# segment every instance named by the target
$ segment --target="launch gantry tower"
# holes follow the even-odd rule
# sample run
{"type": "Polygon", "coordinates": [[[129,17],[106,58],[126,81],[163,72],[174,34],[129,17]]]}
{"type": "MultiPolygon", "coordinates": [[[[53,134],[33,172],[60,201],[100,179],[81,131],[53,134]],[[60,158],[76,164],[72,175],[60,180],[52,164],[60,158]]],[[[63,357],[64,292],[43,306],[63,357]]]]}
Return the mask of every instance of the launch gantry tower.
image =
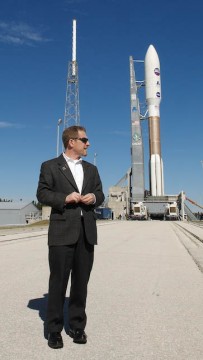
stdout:
{"type": "Polygon", "coordinates": [[[72,61],[69,61],[68,66],[67,84],[66,93],[65,109],[64,120],[64,128],[66,128],[73,125],[79,125],[80,123],[79,101],[79,86],[78,69],[78,65],[76,59],[76,20],[73,20],[73,27],[72,48],[72,61]]]}

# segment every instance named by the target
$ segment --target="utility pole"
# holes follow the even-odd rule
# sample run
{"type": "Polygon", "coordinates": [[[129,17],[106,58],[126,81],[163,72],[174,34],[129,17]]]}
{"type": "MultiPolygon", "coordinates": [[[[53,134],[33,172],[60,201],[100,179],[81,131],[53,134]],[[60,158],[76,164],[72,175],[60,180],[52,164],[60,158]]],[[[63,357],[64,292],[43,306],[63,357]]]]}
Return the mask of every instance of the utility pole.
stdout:
{"type": "Polygon", "coordinates": [[[58,158],[59,155],[59,130],[60,126],[62,123],[62,119],[60,119],[62,118],[58,119],[57,126],[57,145],[56,152],[58,158]]]}
{"type": "Polygon", "coordinates": [[[94,164],[96,167],[96,161],[97,153],[94,153],[94,164]]]}

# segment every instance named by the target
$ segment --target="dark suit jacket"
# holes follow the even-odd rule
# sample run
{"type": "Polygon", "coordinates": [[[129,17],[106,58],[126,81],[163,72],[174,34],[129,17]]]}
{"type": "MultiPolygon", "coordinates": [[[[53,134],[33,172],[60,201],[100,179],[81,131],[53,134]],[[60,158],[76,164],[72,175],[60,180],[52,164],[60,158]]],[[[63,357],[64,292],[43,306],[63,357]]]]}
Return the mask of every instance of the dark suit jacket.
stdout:
{"type": "Polygon", "coordinates": [[[84,178],[82,190],[82,195],[89,193],[94,193],[97,202],[93,205],[86,205],[81,203],[75,204],[65,204],[65,197],[74,191],[79,192],[71,171],[62,154],[57,158],[47,161],[42,164],[37,193],[38,202],[52,207],[50,218],[48,237],[48,245],[70,245],[76,243],[79,236],[81,220],[81,209],[83,214],[86,237],[89,243],[96,244],[97,242],[96,215],[94,209],[100,205],[104,199],[101,181],[96,166],[93,165],[83,160],[82,163],[84,174],[84,178]]]}

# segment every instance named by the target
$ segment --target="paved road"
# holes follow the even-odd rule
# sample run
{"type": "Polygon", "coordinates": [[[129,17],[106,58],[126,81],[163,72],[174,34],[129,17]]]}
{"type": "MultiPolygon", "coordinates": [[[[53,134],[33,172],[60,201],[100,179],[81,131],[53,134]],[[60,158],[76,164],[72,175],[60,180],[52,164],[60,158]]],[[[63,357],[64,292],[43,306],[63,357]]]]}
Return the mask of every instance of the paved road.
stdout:
{"type": "MultiPolygon", "coordinates": [[[[8,241],[0,241],[0,281],[1,285],[0,308],[0,358],[7,360],[59,360],[110,360],[114,359],[131,360],[203,360],[203,274],[194,253],[203,259],[203,244],[192,238],[192,234],[188,235],[173,223],[160,221],[137,222],[117,221],[98,225],[99,243],[95,252],[95,263],[90,282],[87,308],[88,316],[88,322],[86,330],[88,335],[88,343],[84,345],[76,345],[63,330],[64,348],[59,350],[53,350],[48,347],[43,334],[43,326],[47,296],[48,267],[47,262],[47,235],[38,233],[33,237],[29,237],[8,241]]],[[[203,229],[198,230],[198,236],[203,238],[203,229]]],[[[186,225],[189,231],[192,229],[190,225],[186,225]]]]}

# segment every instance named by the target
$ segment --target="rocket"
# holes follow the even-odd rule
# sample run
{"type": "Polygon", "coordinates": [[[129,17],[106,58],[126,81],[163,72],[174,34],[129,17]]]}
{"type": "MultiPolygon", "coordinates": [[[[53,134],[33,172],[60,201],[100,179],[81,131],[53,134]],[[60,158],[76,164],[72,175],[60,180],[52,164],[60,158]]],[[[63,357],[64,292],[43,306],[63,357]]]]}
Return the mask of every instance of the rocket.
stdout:
{"type": "Polygon", "coordinates": [[[160,113],[161,91],[160,66],[159,58],[157,53],[153,45],[150,45],[148,49],[146,54],[144,63],[145,71],[145,89],[148,112],[149,136],[150,160],[149,166],[150,170],[150,188],[152,196],[160,196],[164,195],[163,163],[161,156],[160,129],[160,113]]]}

